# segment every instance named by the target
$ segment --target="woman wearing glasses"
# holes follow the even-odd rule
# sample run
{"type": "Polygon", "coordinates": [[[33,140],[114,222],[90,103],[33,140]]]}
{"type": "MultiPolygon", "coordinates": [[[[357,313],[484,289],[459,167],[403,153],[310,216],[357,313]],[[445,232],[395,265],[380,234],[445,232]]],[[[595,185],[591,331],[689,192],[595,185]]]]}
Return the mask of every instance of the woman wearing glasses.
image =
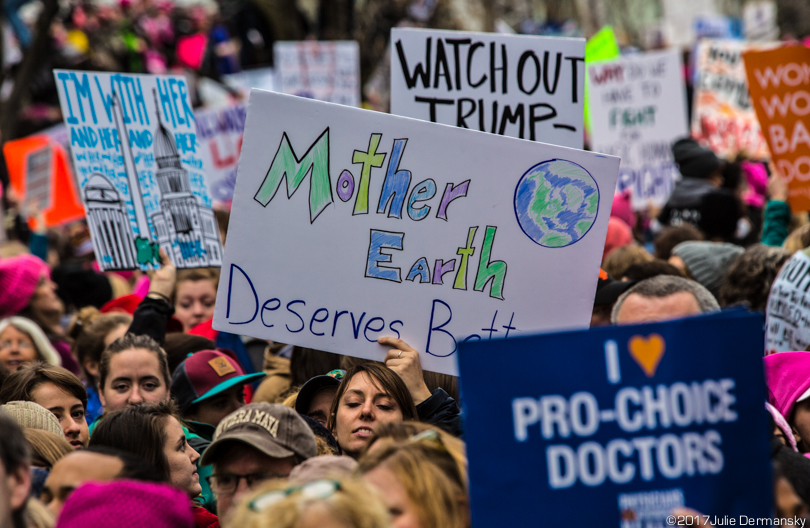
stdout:
{"type": "Polygon", "coordinates": [[[51,344],[43,331],[32,321],[23,317],[13,316],[0,321],[0,361],[10,372],[14,372],[23,364],[38,361],[43,361],[51,365],[61,366],[61,359],[58,353],[51,344]]]}
{"type": "Polygon", "coordinates": [[[277,481],[269,482],[243,500],[235,510],[229,526],[242,528],[261,528],[269,526],[276,528],[387,528],[391,526],[388,513],[376,494],[362,482],[354,479],[328,480],[310,481],[301,485],[291,485],[285,481],[277,481]]]}
{"type": "MultiPolygon", "coordinates": [[[[182,427],[178,419],[174,404],[167,402],[142,404],[124,408],[106,415],[93,432],[90,446],[106,446],[139,455],[150,463],[163,474],[167,482],[184,491],[191,500],[199,496],[201,489],[196,463],[200,456],[188,443],[182,427]]],[[[219,524],[216,516],[199,506],[193,506],[193,513],[198,527],[218,528],[219,524]]]]}

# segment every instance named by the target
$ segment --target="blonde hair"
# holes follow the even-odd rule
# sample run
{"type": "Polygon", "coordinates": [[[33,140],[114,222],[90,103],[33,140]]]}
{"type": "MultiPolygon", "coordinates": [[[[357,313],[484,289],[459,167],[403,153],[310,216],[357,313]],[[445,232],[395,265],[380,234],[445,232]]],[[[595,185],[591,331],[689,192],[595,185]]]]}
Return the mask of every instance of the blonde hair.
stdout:
{"type": "Polygon", "coordinates": [[[793,230],[786,238],[783,243],[782,247],[791,255],[798,251],[810,246],[810,223],[806,223],[793,230]]]}
{"type": "Polygon", "coordinates": [[[446,450],[456,463],[458,471],[466,489],[468,485],[468,465],[466,453],[466,445],[463,441],[439,428],[423,422],[410,421],[395,423],[388,423],[379,425],[375,433],[368,443],[364,454],[377,449],[391,442],[400,442],[408,440],[426,431],[433,431],[438,437],[438,441],[446,450]]]}
{"type": "Polygon", "coordinates": [[[31,465],[45,469],[50,469],[57,461],[74,450],[64,437],[61,438],[53,433],[39,429],[25,428],[23,432],[30,449],[31,455],[31,465]]]}
{"type": "Polygon", "coordinates": [[[650,253],[640,246],[632,244],[615,249],[608,255],[603,263],[602,268],[612,277],[617,280],[621,280],[629,267],[636,264],[640,264],[656,260],[650,253]]]}
{"type": "Polygon", "coordinates": [[[26,504],[24,516],[26,526],[29,528],[52,528],[55,526],[56,518],[54,514],[40,501],[34,498],[29,498],[26,504]]]}
{"type": "Polygon", "coordinates": [[[288,394],[279,402],[283,405],[294,409],[297,398],[299,392],[300,391],[296,390],[288,394]]]}
{"type": "Polygon", "coordinates": [[[454,459],[444,447],[427,440],[413,440],[397,443],[387,440],[381,440],[384,444],[370,451],[360,459],[357,470],[360,475],[365,474],[379,467],[384,467],[391,471],[404,490],[413,504],[422,528],[470,528],[469,502],[463,478],[454,459]]]}
{"type": "Polygon", "coordinates": [[[301,525],[305,515],[320,506],[328,511],[329,516],[347,527],[356,528],[388,528],[390,524],[388,511],[372,490],[362,481],[350,478],[335,481],[340,488],[326,498],[310,498],[302,496],[297,487],[291,487],[287,481],[277,480],[266,483],[254,492],[242,499],[229,519],[229,525],[244,528],[263,528],[268,525],[277,528],[296,528],[301,525]],[[288,493],[286,497],[271,505],[256,511],[251,506],[254,501],[273,491],[288,493]]]}

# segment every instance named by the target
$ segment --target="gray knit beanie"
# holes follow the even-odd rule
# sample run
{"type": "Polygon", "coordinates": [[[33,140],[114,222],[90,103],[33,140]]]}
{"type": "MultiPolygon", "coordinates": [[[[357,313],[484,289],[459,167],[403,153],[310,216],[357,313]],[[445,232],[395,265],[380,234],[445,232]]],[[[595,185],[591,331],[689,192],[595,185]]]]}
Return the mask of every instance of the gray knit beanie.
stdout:
{"type": "Polygon", "coordinates": [[[699,283],[705,287],[716,297],[720,287],[724,283],[726,271],[738,256],[744,252],[743,248],[734,244],[704,241],[687,241],[679,244],[672,250],[672,254],[682,259],[690,275],[699,283]]]}
{"type": "Polygon", "coordinates": [[[55,415],[43,407],[33,402],[27,401],[12,401],[0,406],[0,408],[13,418],[15,422],[23,428],[29,428],[38,429],[52,433],[61,438],[65,438],[61,425],[55,415]]]}

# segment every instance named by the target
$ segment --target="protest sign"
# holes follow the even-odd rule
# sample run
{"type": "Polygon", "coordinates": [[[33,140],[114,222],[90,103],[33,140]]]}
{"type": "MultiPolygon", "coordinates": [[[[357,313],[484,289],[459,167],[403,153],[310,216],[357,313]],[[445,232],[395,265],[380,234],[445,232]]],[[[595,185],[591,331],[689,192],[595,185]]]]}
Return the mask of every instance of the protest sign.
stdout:
{"type": "Polygon", "coordinates": [[[784,264],[772,286],[766,313],[766,339],[765,344],[766,354],[790,351],[807,350],[810,346],[810,296],[807,291],[810,284],[810,256],[804,251],[799,251],[794,254],[788,262],[784,264]]]}
{"type": "Polygon", "coordinates": [[[207,169],[206,180],[209,194],[213,201],[225,204],[229,206],[233,196],[247,110],[247,105],[239,103],[216,109],[195,111],[197,139],[201,147],[200,154],[207,169]]]}
{"type": "Polygon", "coordinates": [[[8,170],[10,183],[25,209],[35,201],[48,228],[84,218],[84,210],[80,199],[68,153],[60,142],[50,135],[43,133],[7,142],[2,147],[8,170]]]}
{"type": "Polygon", "coordinates": [[[375,341],[385,335],[401,337],[419,351],[426,370],[455,374],[457,341],[542,329],[588,327],[597,278],[619,163],[618,158],[467,130],[262,91],[252,91],[214,320],[215,329],[363,358],[382,360],[387,350],[375,341]]]}
{"type": "Polygon", "coordinates": [[[773,41],[779,39],[779,29],[777,21],[777,6],[775,0],[757,0],[746,2],[743,8],[743,15],[744,31],[746,39],[750,41],[773,41]]]}
{"type": "MultiPolygon", "coordinates": [[[[590,63],[609,60],[620,56],[620,50],[613,30],[611,26],[605,26],[587,41],[585,49],[585,63],[587,68],[590,63]]],[[[589,78],[587,74],[585,78],[584,113],[584,123],[590,133],[589,100],[590,95],[589,78]]]]}
{"type": "Polygon", "coordinates": [[[163,249],[178,268],[220,266],[222,255],[219,234],[205,182],[205,166],[199,150],[194,117],[188,96],[188,89],[184,77],[138,75],[54,70],[61,107],[70,135],[70,147],[84,203],[97,261],[103,270],[149,269],[160,265],[159,249],[163,249]]]}
{"type": "Polygon", "coordinates": [[[743,54],[753,104],[772,155],[772,159],[778,170],[789,182],[788,202],[794,212],[810,211],[810,133],[806,124],[810,106],[810,49],[803,46],[790,46],[764,51],[748,51],[743,54]]]}
{"type": "Polygon", "coordinates": [[[685,48],[692,46],[696,40],[694,20],[699,17],[714,15],[718,13],[714,0],[662,0],[661,5],[663,13],[662,22],[667,44],[672,47],[685,48]]]}
{"type": "Polygon", "coordinates": [[[360,85],[359,48],[356,41],[330,41],[326,42],[306,41],[276,42],[274,46],[275,67],[277,74],[277,89],[281,92],[344,105],[357,107],[360,103],[360,85]]]}
{"type": "Polygon", "coordinates": [[[460,344],[459,360],[462,383],[473,526],[607,526],[633,528],[698,525],[693,517],[685,522],[672,522],[671,508],[688,507],[710,516],[712,526],[729,526],[728,519],[766,518],[771,508],[769,440],[761,355],[762,330],[761,317],[742,311],[659,323],[460,344]]]}
{"type": "Polygon", "coordinates": [[[642,209],[651,204],[660,208],[665,204],[680,173],[673,160],[670,146],[675,140],[688,134],[684,86],[681,68],[680,53],[676,50],[630,55],[607,63],[589,64],[590,107],[592,150],[621,157],[621,166],[616,191],[631,189],[633,208],[642,209]]]}
{"type": "Polygon", "coordinates": [[[754,45],[735,40],[704,40],[697,45],[696,74],[691,130],[694,138],[706,143],[720,157],[733,158],[740,152],[754,159],[765,159],[769,157],[769,151],[750,101],[742,53],[754,45]]]}
{"type": "Polygon", "coordinates": [[[581,39],[394,28],[391,32],[391,113],[428,121],[575,148],[583,147],[583,107],[585,40],[581,39]]]}
{"type": "Polygon", "coordinates": [[[694,31],[696,39],[738,39],[742,37],[742,22],[740,19],[719,15],[706,15],[694,18],[694,31]]]}

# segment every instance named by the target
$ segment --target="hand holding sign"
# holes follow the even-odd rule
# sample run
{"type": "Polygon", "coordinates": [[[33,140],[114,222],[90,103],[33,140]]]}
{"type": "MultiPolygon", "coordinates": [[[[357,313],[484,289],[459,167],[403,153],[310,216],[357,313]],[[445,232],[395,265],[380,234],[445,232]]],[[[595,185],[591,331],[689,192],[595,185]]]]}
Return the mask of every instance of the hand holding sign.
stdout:
{"type": "Polygon", "coordinates": [[[407,387],[416,405],[420,404],[431,396],[431,394],[425,383],[418,352],[411,347],[403,340],[391,337],[382,337],[378,339],[378,343],[382,345],[387,345],[395,347],[389,350],[384,360],[386,367],[395,372],[403,381],[407,387]]]}

